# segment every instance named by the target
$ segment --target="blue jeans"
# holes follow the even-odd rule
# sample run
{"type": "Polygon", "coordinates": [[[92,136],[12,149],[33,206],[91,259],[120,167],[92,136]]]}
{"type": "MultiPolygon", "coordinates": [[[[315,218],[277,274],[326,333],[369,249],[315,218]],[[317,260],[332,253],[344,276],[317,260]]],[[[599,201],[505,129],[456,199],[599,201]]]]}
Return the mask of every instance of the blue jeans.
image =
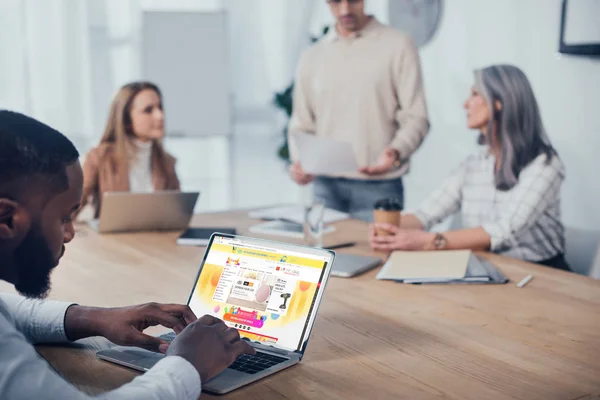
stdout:
{"type": "Polygon", "coordinates": [[[404,192],[402,178],[387,180],[371,180],[371,181],[340,178],[317,177],[314,182],[314,193],[315,199],[322,201],[326,207],[348,213],[354,218],[370,221],[373,221],[373,211],[374,205],[379,199],[392,197],[400,199],[403,203],[404,192]]]}

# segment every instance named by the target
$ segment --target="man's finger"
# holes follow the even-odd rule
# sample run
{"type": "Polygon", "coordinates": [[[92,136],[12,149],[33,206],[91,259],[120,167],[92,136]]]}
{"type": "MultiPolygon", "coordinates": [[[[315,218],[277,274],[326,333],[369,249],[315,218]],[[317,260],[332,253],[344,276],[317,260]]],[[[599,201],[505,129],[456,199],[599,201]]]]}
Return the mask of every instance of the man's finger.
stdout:
{"type": "Polygon", "coordinates": [[[159,307],[163,310],[176,316],[184,321],[186,325],[198,319],[189,306],[185,305],[175,304],[160,304],[159,307]]]}
{"type": "Polygon", "coordinates": [[[223,322],[219,322],[221,323],[217,323],[211,326],[213,327],[213,328],[220,332],[225,332],[228,328],[228,326],[223,322]]]}
{"type": "Polygon", "coordinates": [[[151,351],[158,352],[161,350],[165,350],[169,346],[167,342],[156,337],[150,336],[132,328],[133,332],[130,338],[128,338],[126,345],[138,347],[146,349],[151,351]]]}
{"type": "Polygon", "coordinates": [[[389,168],[385,165],[377,165],[372,167],[371,166],[369,173],[372,175],[377,175],[382,174],[388,171],[389,168]]]}
{"type": "Polygon", "coordinates": [[[364,174],[371,175],[377,175],[382,173],[386,171],[380,172],[381,167],[377,165],[374,166],[371,166],[363,167],[358,171],[364,174]]]}
{"type": "Polygon", "coordinates": [[[184,320],[170,313],[165,311],[160,308],[156,308],[149,313],[149,315],[146,315],[146,321],[153,320],[159,324],[168,328],[173,329],[177,333],[181,332],[186,326],[186,324],[184,320]]]}
{"type": "Polygon", "coordinates": [[[372,167],[366,167],[362,168],[360,172],[362,172],[364,174],[368,175],[372,175],[372,167]]]}
{"type": "Polygon", "coordinates": [[[257,353],[256,352],[247,342],[243,340],[239,340],[231,344],[229,348],[230,352],[233,353],[234,359],[237,359],[240,355],[245,354],[253,355],[257,353]]]}
{"type": "Polygon", "coordinates": [[[223,324],[223,321],[220,319],[208,314],[206,314],[199,318],[199,322],[203,324],[204,325],[211,326],[219,323],[223,324]]]}
{"type": "Polygon", "coordinates": [[[313,181],[314,180],[314,176],[312,175],[306,175],[303,180],[304,183],[307,184],[313,181]]]}
{"type": "Polygon", "coordinates": [[[232,328],[228,328],[224,333],[223,336],[225,340],[229,343],[232,343],[240,340],[240,335],[237,329],[232,328]]]}

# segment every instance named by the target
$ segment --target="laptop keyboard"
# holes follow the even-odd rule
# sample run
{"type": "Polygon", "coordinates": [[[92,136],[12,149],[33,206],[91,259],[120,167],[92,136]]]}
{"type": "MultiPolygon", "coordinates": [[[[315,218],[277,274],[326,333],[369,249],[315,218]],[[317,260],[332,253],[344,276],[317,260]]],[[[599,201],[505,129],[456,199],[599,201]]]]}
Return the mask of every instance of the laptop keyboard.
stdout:
{"type": "Polygon", "coordinates": [[[243,372],[253,374],[263,371],[271,367],[286,361],[288,361],[288,359],[264,353],[258,352],[254,355],[242,355],[231,365],[227,368],[243,372]]]}
{"type": "MultiPolygon", "coordinates": [[[[283,362],[288,361],[288,359],[265,353],[257,352],[256,355],[242,355],[231,365],[227,368],[251,374],[255,374],[265,370],[283,362]]],[[[175,332],[169,332],[158,337],[170,343],[174,340],[176,336],[175,332]]]]}

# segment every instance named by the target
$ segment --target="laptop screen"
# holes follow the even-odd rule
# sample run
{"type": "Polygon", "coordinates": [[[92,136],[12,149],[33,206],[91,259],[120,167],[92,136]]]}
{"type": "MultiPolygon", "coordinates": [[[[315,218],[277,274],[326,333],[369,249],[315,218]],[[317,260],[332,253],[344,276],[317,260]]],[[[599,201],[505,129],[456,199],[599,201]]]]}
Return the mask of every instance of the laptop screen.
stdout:
{"type": "Polygon", "coordinates": [[[333,259],[333,254],[327,251],[248,238],[215,235],[211,245],[207,250],[202,267],[188,304],[197,316],[209,314],[222,319],[230,327],[237,328],[241,336],[250,340],[292,351],[303,350],[303,343],[310,332],[322,292],[322,286],[325,282],[333,259]]]}

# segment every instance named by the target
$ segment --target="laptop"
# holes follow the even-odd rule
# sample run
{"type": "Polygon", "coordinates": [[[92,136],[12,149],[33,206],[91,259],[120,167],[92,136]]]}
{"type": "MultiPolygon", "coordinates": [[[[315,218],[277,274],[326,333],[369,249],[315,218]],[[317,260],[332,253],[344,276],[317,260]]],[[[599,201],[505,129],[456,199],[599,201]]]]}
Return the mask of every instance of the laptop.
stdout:
{"type": "Polygon", "coordinates": [[[190,227],[180,235],[176,242],[178,245],[187,246],[205,246],[209,244],[211,238],[214,233],[221,233],[233,235],[237,233],[235,228],[210,228],[190,227]]]}
{"type": "Polygon", "coordinates": [[[111,192],[104,193],[102,200],[99,219],[90,221],[90,225],[96,232],[103,233],[168,230],[183,230],[187,228],[191,219],[196,202],[199,196],[199,192],[160,191],[149,193],[111,192]]]}
{"type": "Polygon", "coordinates": [[[373,269],[382,264],[383,260],[378,257],[355,255],[351,254],[337,253],[336,255],[335,262],[332,268],[331,275],[332,276],[347,278],[353,277],[373,269]]]}
{"type": "MultiPolygon", "coordinates": [[[[211,238],[189,296],[188,305],[198,317],[207,314],[220,318],[230,327],[237,329],[240,334],[257,352],[255,356],[243,355],[224,371],[209,381],[201,383],[203,391],[218,394],[224,394],[290,367],[300,362],[303,358],[335,256],[333,251],[307,247],[239,236],[216,233],[211,238]]],[[[141,371],[146,371],[166,356],[138,348],[117,346],[97,353],[97,358],[141,371]]],[[[160,336],[168,341],[175,337],[174,331],[160,336]]]]}

